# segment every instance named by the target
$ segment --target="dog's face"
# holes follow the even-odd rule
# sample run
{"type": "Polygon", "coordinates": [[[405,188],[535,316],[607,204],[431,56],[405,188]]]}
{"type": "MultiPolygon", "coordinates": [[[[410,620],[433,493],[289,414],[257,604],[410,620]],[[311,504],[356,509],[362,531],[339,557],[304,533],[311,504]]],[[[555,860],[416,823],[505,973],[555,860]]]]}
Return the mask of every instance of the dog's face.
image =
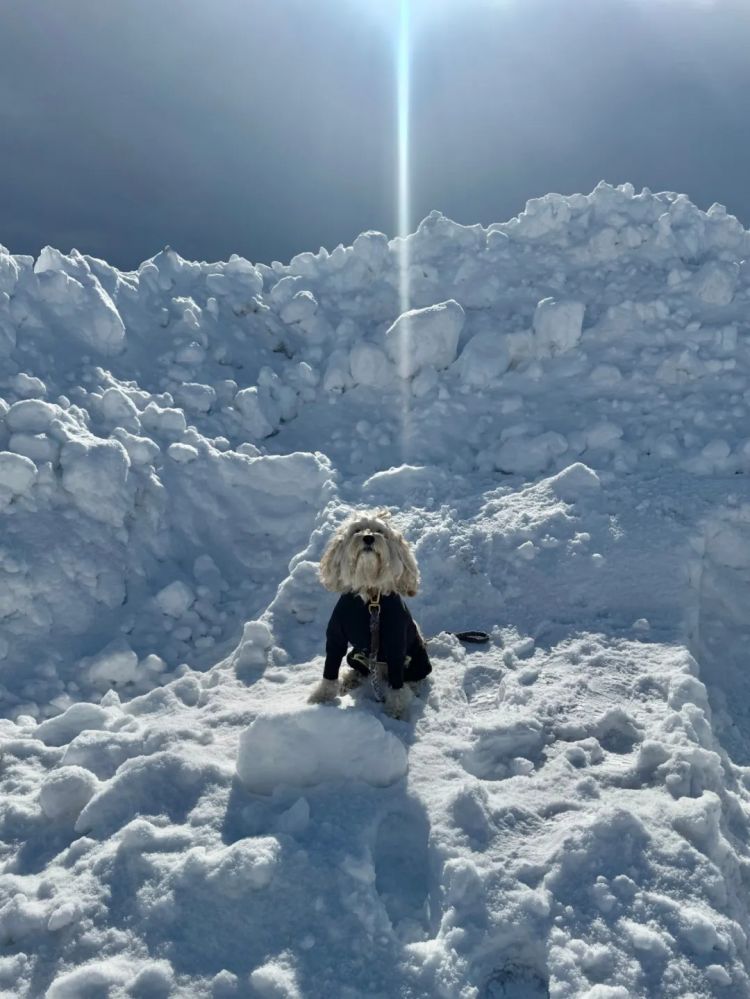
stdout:
{"type": "Polygon", "coordinates": [[[377,590],[383,593],[395,592],[410,596],[416,595],[419,582],[418,568],[410,547],[401,534],[391,527],[383,513],[376,515],[361,516],[347,522],[341,527],[324,553],[320,565],[320,576],[325,587],[336,592],[351,591],[365,595],[369,591],[377,590]]]}

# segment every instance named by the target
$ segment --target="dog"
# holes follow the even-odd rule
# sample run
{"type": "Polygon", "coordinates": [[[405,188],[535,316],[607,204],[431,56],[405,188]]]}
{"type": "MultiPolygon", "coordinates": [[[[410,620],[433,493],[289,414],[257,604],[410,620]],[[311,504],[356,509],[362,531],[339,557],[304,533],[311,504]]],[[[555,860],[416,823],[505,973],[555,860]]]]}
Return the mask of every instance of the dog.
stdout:
{"type": "Polygon", "coordinates": [[[389,512],[381,510],[374,514],[355,516],[340,528],[323,554],[320,564],[320,578],[326,589],[342,594],[333,611],[326,630],[326,656],[323,677],[307,699],[313,704],[333,701],[339,694],[355,688],[369,674],[368,661],[370,650],[370,605],[379,605],[379,643],[376,681],[385,687],[385,711],[394,718],[404,718],[413,697],[413,691],[409,684],[417,684],[432,671],[423,638],[403,598],[416,595],[420,582],[418,566],[409,544],[389,522],[389,512]],[[338,678],[340,666],[350,644],[354,649],[346,659],[351,668],[339,685],[338,678]]]}

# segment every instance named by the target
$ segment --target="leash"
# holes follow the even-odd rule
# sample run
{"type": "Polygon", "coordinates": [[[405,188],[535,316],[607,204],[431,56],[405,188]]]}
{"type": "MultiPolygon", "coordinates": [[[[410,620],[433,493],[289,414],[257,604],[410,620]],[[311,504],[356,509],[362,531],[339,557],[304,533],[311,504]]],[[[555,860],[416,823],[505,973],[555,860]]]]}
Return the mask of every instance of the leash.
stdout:
{"type": "MultiPolygon", "coordinates": [[[[377,666],[380,638],[380,590],[373,595],[368,595],[370,650],[367,659],[367,666],[370,676],[373,692],[377,700],[381,702],[385,700],[385,695],[378,672],[377,666]]],[[[490,634],[477,630],[469,630],[461,632],[451,633],[461,641],[470,644],[484,644],[490,641],[490,634]]]]}
{"type": "Polygon", "coordinates": [[[379,650],[380,632],[380,594],[378,590],[374,597],[370,597],[368,601],[370,642],[370,646],[367,665],[370,673],[372,687],[376,700],[380,702],[385,701],[385,696],[377,670],[377,658],[379,650]]]}

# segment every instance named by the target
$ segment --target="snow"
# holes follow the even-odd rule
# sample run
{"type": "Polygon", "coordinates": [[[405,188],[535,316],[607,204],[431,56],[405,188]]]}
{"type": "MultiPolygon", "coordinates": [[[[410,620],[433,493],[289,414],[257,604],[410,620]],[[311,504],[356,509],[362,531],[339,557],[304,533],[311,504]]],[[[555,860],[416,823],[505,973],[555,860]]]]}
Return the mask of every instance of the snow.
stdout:
{"type": "Polygon", "coordinates": [[[237,770],[240,779],[249,790],[262,794],[287,784],[304,787],[335,780],[362,781],[378,786],[388,786],[403,777],[407,770],[407,755],[402,743],[375,718],[352,711],[334,712],[323,706],[300,711],[259,715],[255,718],[247,730],[241,734],[237,770]]]}
{"type": "Polygon", "coordinates": [[[434,211],[405,241],[365,232],[351,246],[300,254],[288,265],[186,261],[169,248],[127,274],[93,258],[46,248],[37,259],[0,252],[0,995],[21,999],[93,996],[251,997],[392,996],[500,999],[750,996],[747,846],[750,835],[750,485],[749,233],[718,205],[703,213],[683,196],[601,185],[589,195],[539,197],[510,222],[463,227],[434,211]],[[434,670],[403,722],[388,718],[365,685],[330,705],[308,706],[306,696],[322,672],[325,627],[335,599],[318,581],[318,562],[331,535],[351,511],[384,507],[415,548],[423,584],[410,605],[428,640],[434,670]],[[486,646],[464,645],[449,633],[473,627],[491,634],[486,646]],[[400,307],[405,248],[411,308],[400,307]]]}

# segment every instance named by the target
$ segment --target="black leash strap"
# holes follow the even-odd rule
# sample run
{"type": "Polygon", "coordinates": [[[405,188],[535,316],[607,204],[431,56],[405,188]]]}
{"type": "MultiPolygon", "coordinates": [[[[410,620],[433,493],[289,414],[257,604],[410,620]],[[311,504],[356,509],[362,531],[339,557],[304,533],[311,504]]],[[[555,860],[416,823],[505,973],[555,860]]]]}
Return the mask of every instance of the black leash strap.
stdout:
{"type": "Polygon", "coordinates": [[[384,695],[377,672],[377,659],[379,651],[380,627],[380,592],[368,600],[370,642],[369,657],[368,659],[372,686],[376,697],[379,701],[385,700],[384,695]]]}
{"type": "Polygon", "coordinates": [[[463,631],[465,632],[452,633],[461,641],[473,644],[482,644],[490,641],[490,636],[488,633],[481,631],[463,631]]]}

